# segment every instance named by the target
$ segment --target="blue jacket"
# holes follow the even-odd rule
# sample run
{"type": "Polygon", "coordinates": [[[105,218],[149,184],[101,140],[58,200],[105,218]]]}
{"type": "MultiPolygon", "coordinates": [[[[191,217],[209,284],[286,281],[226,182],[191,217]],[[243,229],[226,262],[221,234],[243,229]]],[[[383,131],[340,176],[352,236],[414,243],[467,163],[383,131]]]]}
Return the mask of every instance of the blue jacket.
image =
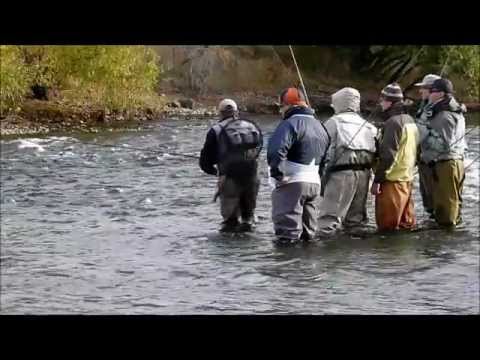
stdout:
{"type": "Polygon", "coordinates": [[[271,170],[271,176],[275,178],[284,176],[279,169],[280,163],[285,160],[308,166],[315,158],[315,165],[319,165],[321,170],[322,169],[330,142],[329,136],[325,128],[320,121],[315,118],[311,109],[299,106],[295,106],[286,113],[284,119],[276,129],[269,140],[267,155],[267,160],[271,170]]]}

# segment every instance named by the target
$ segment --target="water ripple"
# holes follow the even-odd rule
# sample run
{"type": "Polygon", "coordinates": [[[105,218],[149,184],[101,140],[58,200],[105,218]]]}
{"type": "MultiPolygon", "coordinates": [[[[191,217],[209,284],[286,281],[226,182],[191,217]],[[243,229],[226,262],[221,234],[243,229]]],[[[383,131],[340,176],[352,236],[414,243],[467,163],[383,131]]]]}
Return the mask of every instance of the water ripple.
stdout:
{"type": "MultiPolygon", "coordinates": [[[[204,135],[210,123],[199,121],[188,123],[177,121],[151,123],[148,132],[119,132],[1,141],[1,273],[2,313],[21,314],[77,313],[82,314],[344,314],[355,313],[402,314],[470,314],[479,312],[479,194],[478,181],[480,172],[478,162],[468,169],[464,186],[464,226],[453,233],[431,227],[422,210],[418,185],[415,181],[414,196],[417,215],[423,231],[380,237],[374,233],[373,201],[368,200],[369,225],[356,234],[342,234],[305,246],[278,248],[272,244],[271,195],[265,172],[265,153],[261,155],[261,185],[257,207],[258,226],[252,234],[222,234],[218,232],[221,220],[218,203],[211,203],[216,181],[212,177],[202,174],[195,159],[174,156],[168,153],[198,154],[204,140],[204,135]],[[164,154],[138,151],[131,148],[159,149],[164,154]],[[91,142],[114,148],[93,146],[91,142]]],[[[266,134],[270,134],[278,123],[276,119],[258,119],[266,134]]],[[[475,132],[469,138],[472,150],[479,141],[480,132],[475,132]]]]}

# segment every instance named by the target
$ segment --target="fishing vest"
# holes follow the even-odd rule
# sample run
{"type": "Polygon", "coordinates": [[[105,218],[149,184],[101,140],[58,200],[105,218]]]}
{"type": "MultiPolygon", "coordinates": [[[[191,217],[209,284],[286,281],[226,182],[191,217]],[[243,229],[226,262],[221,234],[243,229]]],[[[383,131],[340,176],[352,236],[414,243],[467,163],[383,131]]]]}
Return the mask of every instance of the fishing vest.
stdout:
{"type": "Polygon", "coordinates": [[[260,153],[263,143],[263,137],[260,129],[251,121],[240,119],[229,118],[217,124],[213,128],[217,136],[219,167],[220,174],[233,178],[244,178],[256,175],[257,169],[257,159],[260,153]]]}

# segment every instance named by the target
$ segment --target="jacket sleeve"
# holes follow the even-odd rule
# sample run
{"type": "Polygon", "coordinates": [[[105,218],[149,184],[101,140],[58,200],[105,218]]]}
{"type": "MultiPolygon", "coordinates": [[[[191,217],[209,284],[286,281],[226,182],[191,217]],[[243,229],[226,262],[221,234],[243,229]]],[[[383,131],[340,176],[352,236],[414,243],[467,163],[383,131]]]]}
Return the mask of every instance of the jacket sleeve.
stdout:
{"type": "Polygon", "coordinates": [[[272,177],[279,177],[283,176],[278,167],[282,161],[286,159],[289,150],[295,141],[296,139],[296,132],[294,128],[289,121],[283,120],[281,124],[277,128],[271,137],[268,144],[267,155],[267,161],[269,166],[271,170],[270,172],[272,177]]]}
{"type": "Polygon", "coordinates": [[[200,154],[199,167],[206,173],[212,175],[217,175],[219,171],[213,166],[218,163],[217,146],[217,140],[216,133],[212,127],[207,134],[205,142],[200,154]]]}
{"type": "Polygon", "coordinates": [[[379,156],[377,168],[375,174],[374,183],[380,183],[386,181],[386,174],[387,170],[391,167],[395,160],[399,146],[402,134],[402,126],[396,121],[387,121],[385,125],[383,130],[384,132],[379,145],[379,156]]]}
{"type": "Polygon", "coordinates": [[[330,141],[325,160],[325,166],[328,171],[329,167],[333,166],[336,159],[337,151],[336,153],[337,147],[337,128],[335,120],[336,119],[330,118],[323,124],[326,130],[329,137],[330,141]]]}

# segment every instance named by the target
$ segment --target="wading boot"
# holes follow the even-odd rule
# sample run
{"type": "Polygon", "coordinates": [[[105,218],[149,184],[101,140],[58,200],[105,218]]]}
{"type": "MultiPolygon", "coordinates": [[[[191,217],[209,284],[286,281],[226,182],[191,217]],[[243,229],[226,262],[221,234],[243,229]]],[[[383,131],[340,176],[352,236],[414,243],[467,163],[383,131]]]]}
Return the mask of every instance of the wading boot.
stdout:
{"type": "Polygon", "coordinates": [[[227,220],[223,222],[221,228],[220,227],[220,232],[234,232],[238,231],[239,224],[238,220],[234,219],[235,220],[227,220]]]}

